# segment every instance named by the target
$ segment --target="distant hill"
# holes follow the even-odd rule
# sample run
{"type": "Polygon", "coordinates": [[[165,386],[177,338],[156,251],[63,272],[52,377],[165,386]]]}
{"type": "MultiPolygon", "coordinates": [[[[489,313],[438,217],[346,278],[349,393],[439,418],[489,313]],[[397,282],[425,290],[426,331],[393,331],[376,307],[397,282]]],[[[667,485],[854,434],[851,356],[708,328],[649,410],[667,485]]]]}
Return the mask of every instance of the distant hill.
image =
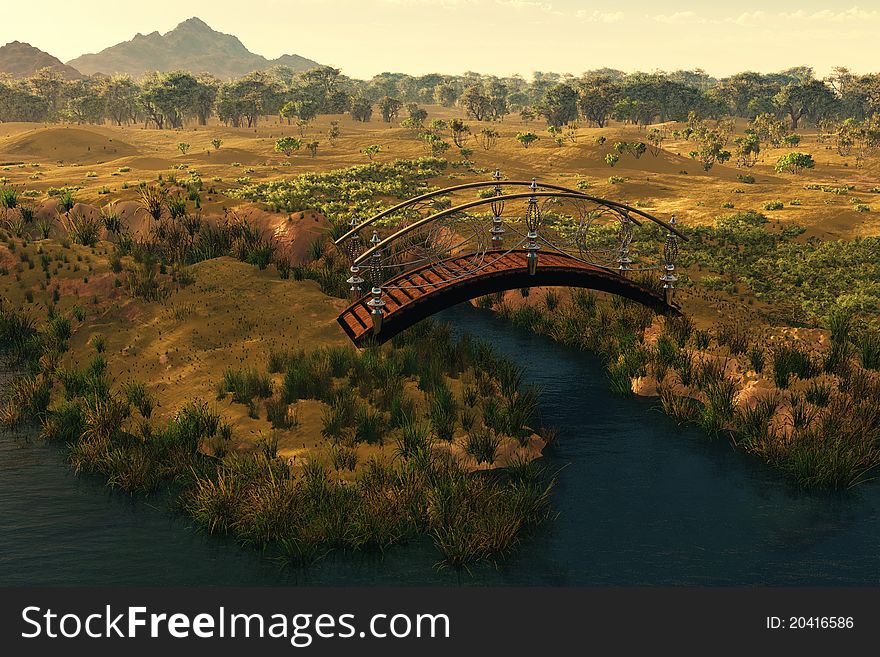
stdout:
{"type": "Polygon", "coordinates": [[[28,77],[42,68],[49,67],[55,70],[67,79],[79,79],[83,77],[80,72],[71,66],[65,64],[55,57],[29,44],[18,41],[14,41],[0,47],[0,73],[7,73],[16,78],[28,77]]]}
{"type": "Polygon", "coordinates": [[[154,71],[186,70],[195,73],[207,72],[222,78],[238,77],[256,70],[265,69],[278,64],[289,66],[295,70],[306,70],[319,66],[316,62],[297,55],[285,55],[274,61],[250,52],[237,37],[217,32],[199,18],[190,18],[164,35],[154,32],[147,35],[137,34],[132,40],[109,47],[96,54],[85,54],[67,63],[85,74],[101,73],[105,74],[126,73],[135,76],[154,71]]]}

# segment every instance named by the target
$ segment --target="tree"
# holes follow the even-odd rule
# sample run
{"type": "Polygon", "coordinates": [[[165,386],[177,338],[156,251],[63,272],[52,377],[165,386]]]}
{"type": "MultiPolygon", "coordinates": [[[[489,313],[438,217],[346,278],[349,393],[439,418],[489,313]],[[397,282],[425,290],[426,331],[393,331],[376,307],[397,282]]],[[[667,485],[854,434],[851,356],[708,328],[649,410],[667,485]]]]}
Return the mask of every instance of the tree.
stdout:
{"type": "Polygon", "coordinates": [[[465,146],[467,139],[471,133],[470,127],[461,119],[454,119],[448,124],[452,134],[453,141],[457,148],[462,148],[465,146]]]}
{"type": "Polygon", "coordinates": [[[216,138],[212,139],[211,144],[214,146],[215,150],[219,150],[223,142],[223,140],[219,138],[216,138]]]}
{"type": "Polygon", "coordinates": [[[395,98],[388,96],[384,96],[379,102],[378,106],[384,122],[388,123],[398,116],[399,112],[403,105],[401,101],[395,98]]]}
{"type": "Polygon", "coordinates": [[[750,168],[756,164],[761,150],[761,143],[757,134],[754,130],[748,129],[743,137],[738,137],[733,140],[737,162],[742,167],[750,168]]]}
{"type": "Polygon", "coordinates": [[[588,122],[601,128],[605,125],[621,95],[621,89],[618,83],[608,76],[595,76],[581,80],[578,84],[578,91],[577,106],[581,114],[588,122]]]}
{"type": "Polygon", "coordinates": [[[443,154],[451,147],[449,143],[444,140],[438,134],[431,132],[427,132],[422,135],[422,139],[432,156],[437,157],[443,154]]]}
{"type": "Polygon", "coordinates": [[[784,137],[789,133],[785,121],[777,118],[772,114],[768,113],[763,113],[758,115],[751,121],[751,129],[758,139],[760,143],[768,143],[774,146],[779,146],[783,141],[784,137]]]}
{"type": "Polygon", "coordinates": [[[235,127],[239,127],[243,124],[250,128],[256,127],[260,115],[280,113],[281,95],[277,81],[264,72],[258,71],[239,79],[221,86],[218,94],[217,109],[219,118],[226,123],[230,123],[235,127]]]}
{"type": "Polygon", "coordinates": [[[317,149],[319,145],[319,141],[315,140],[310,142],[306,145],[311,157],[316,157],[317,149]]]}
{"type": "Polygon", "coordinates": [[[785,85],[773,99],[779,110],[790,118],[790,125],[792,130],[797,130],[801,118],[810,117],[817,121],[832,110],[836,101],[832,92],[824,83],[816,80],[796,82],[785,85]]]}
{"type": "Polygon", "coordinates": [[[646,138],[651,146],[650,150],[652,155],[656,157],[659,155],[662,150],[662,145],[666,138],[666,132],[657,128],[653,128],[647,132],[646,138]]]}
{"type": "Polygon", "coordinates": [[[479,134],[481,146],[486,150],[490,150],[497,142],[500,135],[497,131],[491,128],[483,128],[479,134]]]}
{"type": "Polygon", "coordinates": [[[557,84],[547,90],[537,110],[546,118],[548,124],[552,126],[561,126],[577,119],[578,115],[577,106],[577,93],[569,86],[565,84],[557,84]]]}
{"type": "Polygon", "coordinates": [[[689,127],[692,131],[691,138],[698,144],[699,148],[689,153],[690,157],[697,159],[701,162],[704,171],[709,171],[716,162],[723,163],[730,159],[733,155],[725,147],[733,131],[733,120],[717,121],[712,128],[692,113],[689,116],[689,127]]]}
{"type": "Polygon", "coordinates": [[[103,78],[99,87],[99,92],[104,104],[107,116],[118,126],[135,121],[137,116],[137,103],[138,85],[129,75],[115,75],[111,77],[103,78]]]}
{"type": "Polygon", "coordinates": [[[366,154],[371,161],[372,161],[375,154],[378,154],[382,150],[380,145],[376,144],[373,144],[368,146],[361,150],[362,153],[366,154]]]}
{"type": "Polygon", "coordinates": [[[780,157],[777,161],[774,169],[778,172],[786,171],[792,173],[798,173],[805,169],[814,169],[815,163],[811,155],[798,152],[792,152],[780,157]]]}
{"type": "Polygon", "coordinates": [[[360,122],[369,122],[372,115],[372,103],[367,99],[363,97],[357,97],[352,99],[350,110],[350,113],[353,119],[360,122]]]}
{"type": "Polygon", "coordinates": [[[466,88],[459,98],[458,102],[465,110],[468,116],[478,121],[481,121],[488,117],[491,111],[491,100],[483,92],[482,85],[477,84],[466,88]]]}
{"type": "Polygon", "coordinates": [[[616,153],[609,153],[605,155],[604,161],[611,167],[614,167],[620,159],[619,155],[616,153]]]}
{"type": "Polygon", "coordinates": [[[779,82],[759,73],[751,72],[743,72],[724,79],[712,92],[727,108],[733,115],[752,119],[760,113],[774,110],[773,97],[779,92],[780,86],[779,82]]]}
{"type": "Polygon", "coordinates": [[[531,122],[536,118],[536,114],[532,108],[528,107],[523,107],[520,111],[520,116],[521,120],[527,123],[531,122]]]}
{"type": "Polygon", "coordinates": [[[188,151],[190,148],[190,144],[185,142],[180,142],[177,146],[178,150],[180,150],[183,155],[186,155],[188,151]]]}
{"type": "Polygon", "coordinates": [[[338,121],[331,121],[330,126],[328,130],[328,138],[331,144],[331,145],[335,145],[340,135],[340,130],[338,121]]]}
{"type": "Polygon", "coordinates": [[[528,148],[531,144],[539,139],[538,135],[534,133],[530,132],[521,132],[516,135],[517,140],[524,148],[528,148]]]}
{"type": "Polygon", "coordinates": [[[448,108],[454,106],[458,98],[457,92],[454,86],[447,83],[437,85],[434,89],[433,96],[436,103],[448,108]]]}
{"type": "Polygon", "coordinates": [[[44,103],[49,120],[57,120],[62,107],[65,83],[62,74],[50,67],[45,67],[40,69],[27,80],[27,86],[30,92],[44,103]]]}
{"type": "Polygon", "coordinates": [[[502,81],[494,80],[489,84],[487,96],[489,103],[488,113],[493,120],[502,120],[509,113],[508,96],[508,87],[502,81]]]}
{"type": "Polygon", "coordinates": [[[218,93],[220,84],[219,80],[211,74],[202,74],[196,80],[196,85],[193,90],[192,106],[198,120],[198,124],[202,126],[206,125],[213,111],[218,93]]]}
{"type": "Polygon", "coordinates": [[[427,111],[419,107],[417,103],[408,103],[406,106],[408,117],[414,122],[420,124],[426,120],[428,115],[427,111]]]}
{"type": "Polygon", "coordinates": [[[636,159],[640,159],[641,156],[646,152],[647,148],[646,144],[643,142],[631,142],[627,144],[627,151],[636,159]]]}
{"type": "Polygon", "coordinates": [[[302,145],[302,141],[298,138],[290,136],[286,136],[276,140],[275,145],[275,151],[283,154],[289,158],[294,152],[299,150],[302,145]]]}
{"type": "Polygon", "coordinates": [[[148,118],[156,124],[158,128],[181,128],[186,120],[198,113],[200,96],[205,93],[204,86],[192,74],[181,71],[174,71],[164,74],[156,73],[148,77],[142,84],[141,91],[138,95],[138,101],[148,118]]]}

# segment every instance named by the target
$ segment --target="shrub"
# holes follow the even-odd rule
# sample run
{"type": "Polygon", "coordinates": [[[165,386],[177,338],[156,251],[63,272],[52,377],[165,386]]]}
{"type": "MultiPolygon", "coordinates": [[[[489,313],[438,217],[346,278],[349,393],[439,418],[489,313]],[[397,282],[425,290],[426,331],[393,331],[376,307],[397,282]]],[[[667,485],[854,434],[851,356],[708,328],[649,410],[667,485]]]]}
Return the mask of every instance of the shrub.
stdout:
{"type": "Polygon", "coordinates": [[[224,373],[222,388],[223,393],[232,393],[234,402],[246,404],[256,398],[268,398],[271,394],[271,382],[268,376],[259,373],[255,368],[237,370],[227,369],[224,373]]]}
{"type": "Polygon", "coordinates": [[[501,441],[500,438],[488,429],[482,427],[468,433],[465,444],[465,451],[475,459],[478,464],[483,463],[487,463],[491,465],[495,462],[497,451],[501,441]]]}
{"type": "Polygon", "coordinates": [[[774,382],[777,388],[784,389],[788,387],[792,375],[804,380],[811,378],[817,374],[817,369],[808,352],[796,346],[788,345],[783,345],[774,347],[772,354],[774,382]]]}
{"type": "Polygon", "coordinates": [[[775,168],[776,172],[786,171],[792,173],[798,173],[805,169],[811,169],[815,167],[815,162],[811,155],[798,152],[792,152],[780,157],[777,161],[775,168]]]}

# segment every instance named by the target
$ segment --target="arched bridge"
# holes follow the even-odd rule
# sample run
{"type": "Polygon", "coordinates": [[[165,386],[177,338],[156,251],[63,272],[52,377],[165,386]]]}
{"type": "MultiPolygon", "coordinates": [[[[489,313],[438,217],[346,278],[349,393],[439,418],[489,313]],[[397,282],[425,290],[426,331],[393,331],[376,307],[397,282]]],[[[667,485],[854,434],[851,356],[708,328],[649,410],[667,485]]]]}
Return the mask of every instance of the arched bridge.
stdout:
{"type": "Polygon", "coordinates": [[[428,316],[457,303],[504,290],[542,286],[588,287],[628,298],[667,315],[679,312],[674,300],[675,268],[679,239],[688,239],[676,228],[674,215],[668,224],[637,208],[560,186],[521,181],[504,181],[497,170],[493,182],[470,183],[429,192],[389,208],[361,223],[353,218],[349,231],[335,242],[346,251],[350,263],[352,304],[339,316],[338,322],[357,345],[369,339],[381,343],[428,316]],[[455,203],[453,198],[476,190],[478,198],[455,203]],[[645,233],[634,240],[636,229],[645,233]],[[650,271],[659,271],[650,282],[650,271]],[[505,186],[515,190],[505,194],[505,186]]]}

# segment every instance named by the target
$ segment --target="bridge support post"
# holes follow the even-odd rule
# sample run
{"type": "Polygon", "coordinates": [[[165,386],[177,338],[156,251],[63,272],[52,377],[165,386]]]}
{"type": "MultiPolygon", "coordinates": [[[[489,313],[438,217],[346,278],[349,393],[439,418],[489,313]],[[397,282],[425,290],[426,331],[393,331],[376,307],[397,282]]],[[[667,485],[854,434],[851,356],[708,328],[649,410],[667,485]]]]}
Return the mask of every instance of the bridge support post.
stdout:
{"type": "Polygon", "coordinates": [[[633,225],[628,214],[624,213],[622,217],[619,233],[620,246],[619,246],[618,269],[620,276],[627,277],[631,268],[632,260],[629,256],[629,251],[633,236],[633,225]]]}
{"type": "MultiPolygon", "coordinates": [[[[348,253],[350,264],[350,272],[351,276],[346,281],[350,286],[350,292],[352,301],[359,299],[362,291],[361,285],[364,283],[364,279],[360,276],[360,267],[354,263],[360,254],[361,244],[361,239],[359,233],[355,232],[349,240],[348,249],[348,253]]],[[[357,217],[353,217],[350,222],[350,229],[356,229],[358,225],[357,217]]]]}
{"type": "MultiPolygon", "coordinates": [[[[503,225],[502,215],[504,208],[504,201],[493,201],[491,207],[493,214],[493,219],[492,226],[490,230],[491,236],[491,245],[493,250],[501,250],[503,243],[503,236],[505,232],[503,225]]],[[[496,183],[494,190],[495,196],[502,196],[503,192],[500,183],[502,176],[500,169],[496,169],[493,177],[496,183]]]]}
{"type": "MultiPolygon", "coordinates": [[[[678,280],[674,273],[676,260],[678,255],[678,248],[677,239],[674,233],[668,231],[664,248],[664,274],[661,278],[664,284],[665,302],[670,306],[674,305],[675,282],[678,280]]],[[[674,226],[676,223],[676,217],[672,214],[670,225],[674,226]]]]}
{"type": "Polygon", "coordinates": [[[373,287],[371,291],[372,298],[366,304],[371,308],[372,330],[373,334],[377,335],[381,332],[384,315],[384,307],[387,303],[381,298],[382,290],[378,287],[373,287]]]}
{"type": "MultiPolygon", "coordinates": [[[[539,224],[540,226],[541,217],[536,195],[529,198],[526,216],[526,222],[528,230],[527,236],[528,242],[524,248],[528,251],[527,256],[528,270],[530,275],[534,275],[537,271],[538,255],[539,246],[537,242],[539,224]]],[[[534,195],[537,190],[537,182],[533,177],[530,189],[534,195]]]]}

